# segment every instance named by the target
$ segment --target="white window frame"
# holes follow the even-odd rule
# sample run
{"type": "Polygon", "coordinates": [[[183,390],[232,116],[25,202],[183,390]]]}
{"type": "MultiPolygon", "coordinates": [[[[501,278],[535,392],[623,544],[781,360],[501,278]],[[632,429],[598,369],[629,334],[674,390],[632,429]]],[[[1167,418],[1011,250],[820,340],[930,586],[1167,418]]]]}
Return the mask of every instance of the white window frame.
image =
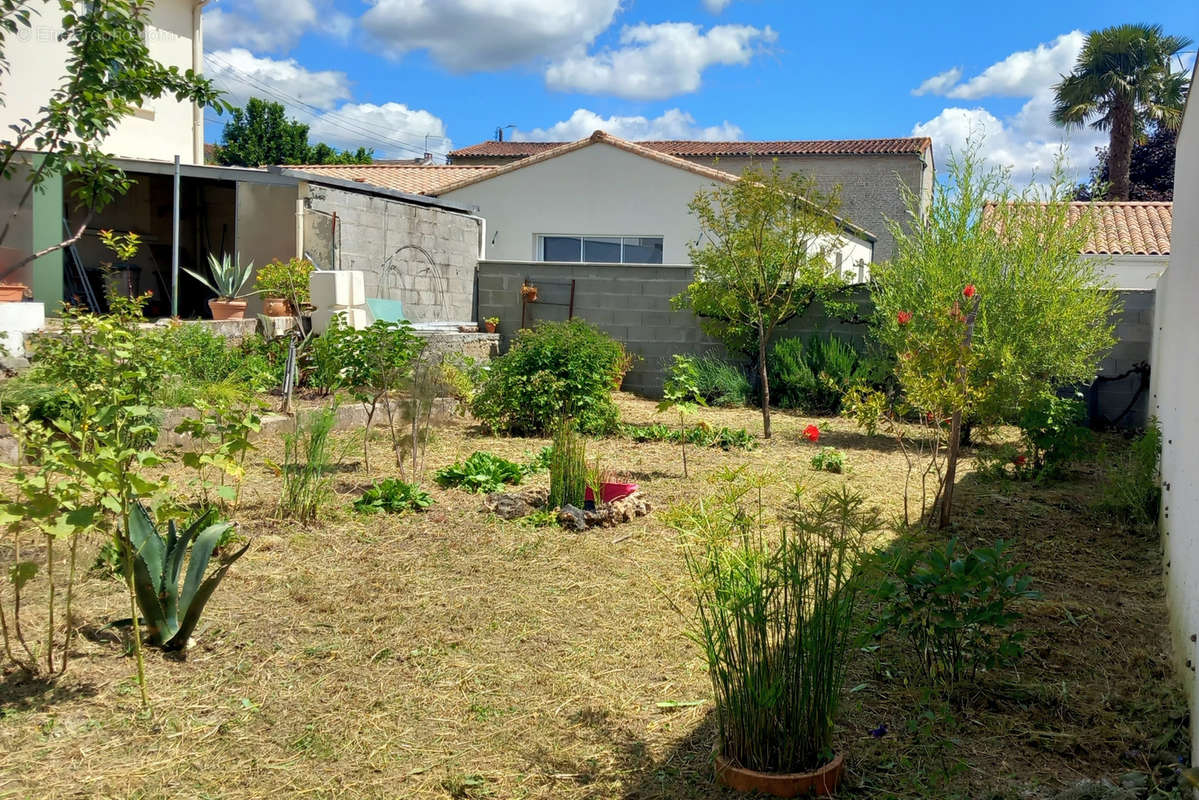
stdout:
{"type": "Polygon", "coordinates": [[[545,233],[543,234],[534,234],[534,241],[533,256],[535,261],[545,261],[544,252],[545,238],[577,238],[579,242],[579,262],[566,262],[567,263],[617,263],[623,265],[641,265],[656,266],[655,262],[626,262],[624,259],[625,239],[642,239],[646,238],[662,240],[663,246],[663,263],[665,263],[664,250],[665,236],[658,234],[594,234],[558,233],[545,233]],[[621,253],[619,262],[589,262],[583,261],[583,241],[588,238],[593,239],[619,239],[621,253]]]}

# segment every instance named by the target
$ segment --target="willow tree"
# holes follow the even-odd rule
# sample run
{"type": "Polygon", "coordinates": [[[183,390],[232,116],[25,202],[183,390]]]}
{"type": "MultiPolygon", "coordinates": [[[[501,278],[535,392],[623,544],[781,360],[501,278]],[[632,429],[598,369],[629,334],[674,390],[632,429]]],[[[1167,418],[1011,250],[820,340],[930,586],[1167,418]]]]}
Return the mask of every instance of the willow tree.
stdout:
{"type": "Polygon", "coordinates": [[[770,395],[766,357],[770,337],[780,326],[820,300],[830,304],[848,283],[833,265],[834,255],[844,246],[843,223],[838,217],[839,193],[820,193],[811,179],[795,174],[783,174],[776,161],[768,171],[755,166],[747,168],[740,179],[698,192],[688,206],[703,230],[699,244],[689,246],[689,256],[695,268],[694,278],[685,291],[671,300],[674,307],[694,311],[704,331],[724,342],[730,351],[756,355],[765,438],[771,438],[770,395]]]}

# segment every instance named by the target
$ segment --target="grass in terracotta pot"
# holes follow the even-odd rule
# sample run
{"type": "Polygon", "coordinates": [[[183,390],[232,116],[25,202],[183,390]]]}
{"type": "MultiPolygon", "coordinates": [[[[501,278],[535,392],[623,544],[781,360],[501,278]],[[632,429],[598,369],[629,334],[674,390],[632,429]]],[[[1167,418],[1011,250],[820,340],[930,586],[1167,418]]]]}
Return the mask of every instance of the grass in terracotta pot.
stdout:
{"type": "Polygon", "coordinates": [[[269,316],[285,316],[293,314],[310,303],[309,275],[314,269],[313,263],[306,259],[292,258],[285,262],[275,259],[259,269],[256,279],[256,291],[264,296],[264,312],[269,316]]]}
{"type": "Polygon", "coordinates": [[[495,333],[496,330],[499,323],[499,317],[490,317],[483,320],[484,331],[488,333],[495,333]]]}
{"type": "Polygon", "coordinates": [[[192,270],[185,268],[183,270],[215,293],[217,297],[208,301],[214,320],[243,319],[247,304],[243,290],[249,281],[253,271],[253,261],[241,266],[236,256],[231,258],[228,254],[223,254],[219,260],[211,252],[208,257],[208,263],[211,280],[192,270]]]}
{"type": "Polygon", "coordinates": [[[860,592],[863,543],[882,529],[877,510],[866,508],[862,495],[845,488],[824,491],[809,500],[797,490],[794,502],[780,514],[777,531],[760,499],[765,480],[738,472],[727,475],[714,497],[669,511],[669,522],[682,535],[684,558],[696,597],[691,632],[704,649],[714,690],[718,738],[716,749],[717,778],[734,788],[783,796],[832,794],[842,773],[842,757],[834,752],[833,733],[849,658],[854,614],[860,592]]]}

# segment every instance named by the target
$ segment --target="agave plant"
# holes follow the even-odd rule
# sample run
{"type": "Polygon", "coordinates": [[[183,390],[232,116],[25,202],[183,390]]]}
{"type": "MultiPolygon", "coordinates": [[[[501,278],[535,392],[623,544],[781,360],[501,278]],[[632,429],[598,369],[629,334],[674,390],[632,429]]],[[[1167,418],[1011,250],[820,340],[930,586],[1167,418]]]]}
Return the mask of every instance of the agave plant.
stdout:
{"type": "Polygon", "coordinates": [[[205,605],[230,567],[249,547],[248,543],[205,578],[205,574],[213,552],[221,537],[232,525],[228,522],[208,524],[215,512],[211,509],[200,516],[179,535],[174,521],[169,522],[166,539],[159,533],[145,508],[138,504],[129,519],[128,529],[133,551],[133,565],[136,596],[146,630],[146,641],[168,650],[180,650],[185,647],[200,618],[205,605]],[[189,543],[191,555],[182,589],[179,580],[189,543]]]}
{"type": "Polygon", "coordinates": [[[253,261],[243,266],[239,264],[238,258],[223,254],[219,260],[211,252],[208,257],[209,269],[212,280],[188,268],[182,269],[217,294],[217,300],[230,301],[242,296],[242,290],[249,281],[254,268],[253,261]]]}

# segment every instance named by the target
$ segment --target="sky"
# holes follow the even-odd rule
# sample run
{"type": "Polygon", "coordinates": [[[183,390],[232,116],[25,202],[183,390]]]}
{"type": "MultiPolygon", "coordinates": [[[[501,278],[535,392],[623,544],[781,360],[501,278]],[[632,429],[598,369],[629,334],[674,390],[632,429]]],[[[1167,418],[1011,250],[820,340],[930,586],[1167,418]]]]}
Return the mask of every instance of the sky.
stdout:
{"type": "MultiPolygon", "coordinates": [[[[878,138],[932,136],[938,168],[971,137],[989,162],[1011,168],[1018,182],[1044,178],[1064,145],[1072,176],[1084,178],[1107,134],[1088,129],[1062,131],[1049,121],[1053,84],[1073,66],[1087,30],[1128,22],[1158,22],[1167,32],[1199,40],[1199,2],[1191,0],[1124,2],[1052,0],[975,3],[929,0],[925,3],[765,0],[214,0],[204,10],[205,69],[236,106],[252,95],[282,101],[294,117],[310,125],[310,142],[325,141],[339,148],[373,147],[378,158],[407,158],[428,151],[438,155],[504,134],[505,139],[572,141],[599,129],[624,138],[742,140],[878,138]]],[[[206,114],[206,138],[219,142],[223,119],[210,109],[206,114]]],[[[1181,67],[1191,69],[1194,44],[1181,67]]]]}

